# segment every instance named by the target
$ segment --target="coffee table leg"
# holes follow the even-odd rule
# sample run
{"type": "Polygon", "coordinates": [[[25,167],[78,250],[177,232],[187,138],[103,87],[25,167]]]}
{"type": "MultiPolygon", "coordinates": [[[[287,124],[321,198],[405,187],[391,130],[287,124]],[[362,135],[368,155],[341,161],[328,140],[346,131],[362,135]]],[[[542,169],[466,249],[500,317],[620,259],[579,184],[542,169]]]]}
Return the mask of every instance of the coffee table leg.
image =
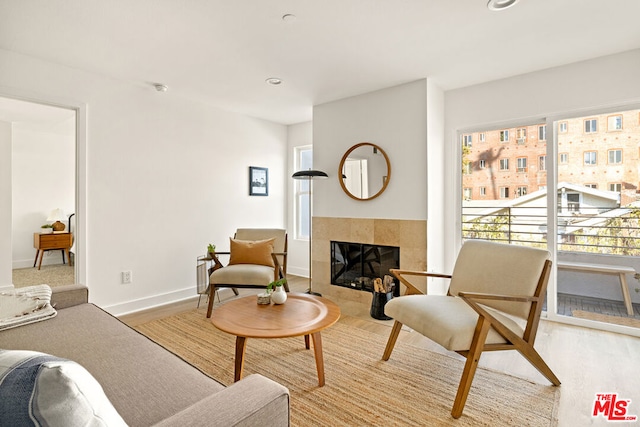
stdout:
{"type": "Polygon", "coordinates": [[[313,342],[314,351],[319,383],[320,388],[325,385],[324,368],[321,333],[319,332],[311,334],[313,342]]]}
{"type": "Polygon", "coordinates": [[[244,354],[246,346],[246,337],[237,336],[236,340],[235,359],[234,381],[236,382],[239,381],[242,377],[243,366],[244,362],[244,354]]]}
{"type": "Polygon", "coordinates": [[[309,335],[304,335],[305,345],[305,347],[307,350],[310,349],[310,339],[309,335]]]}

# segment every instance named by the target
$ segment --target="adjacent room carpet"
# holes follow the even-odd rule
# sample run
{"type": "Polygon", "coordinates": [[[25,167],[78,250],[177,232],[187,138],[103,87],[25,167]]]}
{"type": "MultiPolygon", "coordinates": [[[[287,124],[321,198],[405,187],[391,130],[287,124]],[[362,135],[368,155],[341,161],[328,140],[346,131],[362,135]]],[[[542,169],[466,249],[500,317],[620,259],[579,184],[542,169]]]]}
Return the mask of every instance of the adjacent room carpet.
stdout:
{"type": "MultiPolygon", "coordinates": [[[[556,426],[560,388],[532,382],[486,369],[478,369],[462,418],[454,421],[450,413],[463,366],[463,361],[399,342],[388,362],[381,360],[387,337],[349,325],[346,320],[342,320],[322,332],[326,385],[319,388],[313,351],[305,350],[303,337],[270,340],[248,339],[245,356],[244,375],[259,373],[289,388],[291,395],[291,425],[296,426],[387,426],[395,425],[456,426],[556,426]]],[[[202,309],[187,312],[139,325],[136,329],[225,385],[233,384],[235,337],[219,331],[206,318],[202,309]]]]}
{"type": "Polygon", "coordinates": [[[66,264],[58,265],[43,265],[39,271],[37,268],[30,268],[14,269],[12,273],[12,281],[15,287],[19,287],[44,284],[48,284],[50,287],[75,284],[75,268],[66,264]]]}

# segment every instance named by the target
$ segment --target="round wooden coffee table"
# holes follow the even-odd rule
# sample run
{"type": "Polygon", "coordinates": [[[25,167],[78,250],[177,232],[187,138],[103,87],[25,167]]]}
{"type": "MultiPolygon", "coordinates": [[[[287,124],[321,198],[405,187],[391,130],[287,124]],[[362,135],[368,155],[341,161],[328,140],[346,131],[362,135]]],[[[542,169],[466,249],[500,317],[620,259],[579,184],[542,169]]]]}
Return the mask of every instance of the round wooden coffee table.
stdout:
{"type": "Polygon", "coordinates": [[[325,385],[321,335],[321,331],[337,322],[340,316],[340,308],[330,300],[317,296],[298,293],[288,293],[288,300],[283,305],[258,305],[256,296],[252,295],[229,301],[214,310],[211,319],[214,326],[223,331],[236,336],[235,361],[235,381],[241,380],[247,338],[282,338],[300,336],[304,336],[306,349],[310,349],[309,335],[313,342],[314,352],[319,383],[320,387],[325,385]]]}

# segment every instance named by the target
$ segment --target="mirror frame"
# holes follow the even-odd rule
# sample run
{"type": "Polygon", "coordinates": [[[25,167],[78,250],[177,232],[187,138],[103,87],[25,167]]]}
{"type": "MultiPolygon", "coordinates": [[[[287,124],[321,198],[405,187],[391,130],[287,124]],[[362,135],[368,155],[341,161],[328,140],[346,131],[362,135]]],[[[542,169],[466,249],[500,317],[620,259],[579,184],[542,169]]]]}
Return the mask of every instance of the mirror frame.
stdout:
{"type": "Polygon", "coordinates": [[[366,201],[374,199],[381,195],[386,189],[391,177],[391,167],[389,159],[385,151],[377,145],[369,142],[361,142],[351,147],[343,156],[339,165],[337,177],[343,191],[350,197],[355,200],[362,201],[366,201]],[[359,198],[352,194],[347,188],[342,177],[343,175],[343,170],[345,162],[351,153],[358,148],[364,146],[370,146],[378,150],[383,156],[385,160],[387,168],[387,178],[382,187],[376,194],[367,198],[359,198]]]}

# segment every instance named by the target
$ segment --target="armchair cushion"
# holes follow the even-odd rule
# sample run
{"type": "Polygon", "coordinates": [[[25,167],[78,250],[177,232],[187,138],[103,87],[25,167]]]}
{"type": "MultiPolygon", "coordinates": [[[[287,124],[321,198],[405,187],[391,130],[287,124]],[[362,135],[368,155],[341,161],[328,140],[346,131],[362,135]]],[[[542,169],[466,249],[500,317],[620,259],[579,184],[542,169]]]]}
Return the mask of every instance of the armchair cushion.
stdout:
{"type": "MultiPolygon", "coordinates": [[[[400,323],[408,325],[416,331],[428,337],[450,351],[464,351],[470,349],[471,344],[478,318],[478,314],[466,303],[459,297],[436,295],[409,295],[399,298],[394,298],[385,305],[385,314],[393,318],[400,323]]],[[[522,337],[524,331],[522,327],[512,319],[492,309],[485,307],[488,311],[518,336],[522,337]]],[[[486,342],[488,344],[503,344],[507,341],[491,327],[486,342]]]]}
{"type": "Polygon", "coordinates": [[[229,266],[240,264],[250,264],[267,266],[272,268],[275,267],[272,255],[274,251],[274,246],[275,238],[255,241],[247,241],[230,238],[230,255],[229,266]]]}
{"type": "Polygon", "coordinates": [[[250,285],[265,286],[274,280],[274,268],[262,265],[248,264],[236,264],[234,265],[229,265],[223,268],[218,269],[213,272],[210,277],[210,283],[216,285],[216,284],[235,285],[250,285]]]}

